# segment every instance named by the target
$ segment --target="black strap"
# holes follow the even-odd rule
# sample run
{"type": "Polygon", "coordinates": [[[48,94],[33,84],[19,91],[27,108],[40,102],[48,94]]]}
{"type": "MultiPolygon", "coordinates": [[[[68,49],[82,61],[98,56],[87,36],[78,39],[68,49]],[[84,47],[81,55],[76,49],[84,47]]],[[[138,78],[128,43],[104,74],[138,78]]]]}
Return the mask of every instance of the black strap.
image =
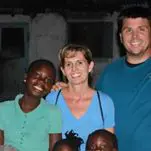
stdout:
{"type": "Polygon", "coordinates": [[[58,99],[61,92],[61,88],[58,92],[55,103],[55,105],[57,105],[58,99]]]}
{"type": "MultiPolygon", "coordinates": [[[[104,117],[103,112],[102,105],[99,92],[97,91],[98,100],[99,104],[100,112],[101,112],[101,116],[103,123],[103,129],[104,127],[104,117]]],[[[61,88],[58,92],[55,103],[55,105],[57,105],[59,96],[61,92],[61,88]]]]}
{"type": "Polygon", "coordinates": [[[103,129],[104,127],[104,117],[103,112],[102,105],[99,92],[97,91],[98,100],[99,104],[100,112],[101,112],[101,116],[103,123],[103,129]]]}

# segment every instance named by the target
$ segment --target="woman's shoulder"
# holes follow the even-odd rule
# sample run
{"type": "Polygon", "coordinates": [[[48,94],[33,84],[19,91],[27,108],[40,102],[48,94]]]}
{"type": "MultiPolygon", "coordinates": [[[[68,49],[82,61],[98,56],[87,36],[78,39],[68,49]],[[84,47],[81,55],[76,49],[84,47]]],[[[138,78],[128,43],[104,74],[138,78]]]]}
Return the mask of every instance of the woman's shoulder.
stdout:
{"type": "Polygon", "coordinates": [[[105,92],[98,90],[100,91],[96,91],[98,96],[99,98],[100,96],[100,98],[104,103],[104,101],[107,102],[112,102],[112,98],[106,93],[103,93],[105,92]]]}
{"type": "Polygon", "coordinates": [[[48,99],[54,97],[54,98],[62,91],[60,90],[54,90],[50,92],[46,97],[46,99],[48,99]]]}
{"type": "Polygon", "coordinates": [[[54,90],[49,93],[46,97],[45,99],[46,101],[47,102],[51,104],[54,104],[56,100],[56,98],[57,100],[61,92],[61,88],[60,90],[54,91],[54,90]]]}
{"type": "Polygon", "coordinates": [[[97,91],[99,96],[98,95],[98,100],[100,95],[100,101],[104,111],[107,113],[109,112],[107,111],[114,111],[114,103],[111,97],[107,94],[101,91],[97,91]]]}

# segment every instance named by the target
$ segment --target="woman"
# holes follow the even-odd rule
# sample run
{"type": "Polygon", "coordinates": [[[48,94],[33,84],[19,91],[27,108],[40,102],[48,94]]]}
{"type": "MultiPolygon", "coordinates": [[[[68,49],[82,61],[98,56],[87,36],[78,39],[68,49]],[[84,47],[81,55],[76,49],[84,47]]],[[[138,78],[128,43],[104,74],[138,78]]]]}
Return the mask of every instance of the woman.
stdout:
{"type": "Polygon", "coordinates": [[[50,90],[55,80],[55,69],[52,63],[46,60],[36,60],[30,65],[26,75],[24,79],[25,86],[25,90],[24,94],[20,94],[16,96],[15,100],[7,101],[0,104],[0,145],[10,145],[20,151],[51,151],[53,146],[57,141],[61,139],[61,117],[60,110],[55,106],[46,104],[42,97],[46,95],[50,90]]]}
{"type": "Polygon", "coordinates": [[[77,133],[78,133],[80,137],[84,140],[84,145],[81,145],[81,150],[84,151],[85,149],[85,143],[88,136],[91,132],[95,130],[100,128],[108,130],[113,133],[114,131],[114,108],[113,103],[109,96],[108,96],[102,92],[98,92],[89,86],[89,81],[90,75],[93,69],[94,65],[91,52],[87,47],[79,45],[70,44],[61,49],[59,54],[60,68],[63,74],[67,80],[68,85],[60,90],[56,91],[52,91],[46,98],[47,102],[51,104],[55,104],[60,107],[62,111],[63,121],[63,138],[66,131],[72,130],[77,133]]]}

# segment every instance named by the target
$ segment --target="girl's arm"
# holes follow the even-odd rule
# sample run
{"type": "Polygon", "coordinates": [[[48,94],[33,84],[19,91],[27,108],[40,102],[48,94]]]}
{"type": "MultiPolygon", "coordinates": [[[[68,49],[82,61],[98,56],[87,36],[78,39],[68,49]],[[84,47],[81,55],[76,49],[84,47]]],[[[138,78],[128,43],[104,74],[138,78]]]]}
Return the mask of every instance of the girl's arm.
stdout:
{"type": "Polygon", "coordinates": [[[55,134],[49,134],[49,151],[53,151],[52,150],[56,142],[62,139],[62,134],[61,133],[57,133],[55,134]]]}
{"type": "Polygon", "coordinates": [[[0,145],[4,145],[4,131],[0,130],[0,145]]]}

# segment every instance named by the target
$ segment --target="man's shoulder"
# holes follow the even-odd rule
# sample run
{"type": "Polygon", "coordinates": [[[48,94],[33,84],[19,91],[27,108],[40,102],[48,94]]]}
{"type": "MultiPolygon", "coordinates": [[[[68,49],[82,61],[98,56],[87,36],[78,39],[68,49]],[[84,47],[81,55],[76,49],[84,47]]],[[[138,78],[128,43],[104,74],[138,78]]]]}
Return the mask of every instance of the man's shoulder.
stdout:
{"type": "Polygon", "coordinates": [[[115,60],[114,60],[106,66],[105,71],[114,71],[122,67],[124,61],[124,57],[120,57],[122,58],[119,58],[115,60]]]}
{"type": "Polygon", "coordinates": [[[124,57],[121,57],[117,59],[112,61],[110,64],[107,65],[110,67],[116,67],[117,65],[121,65],[125,59],[124,57]]]}

